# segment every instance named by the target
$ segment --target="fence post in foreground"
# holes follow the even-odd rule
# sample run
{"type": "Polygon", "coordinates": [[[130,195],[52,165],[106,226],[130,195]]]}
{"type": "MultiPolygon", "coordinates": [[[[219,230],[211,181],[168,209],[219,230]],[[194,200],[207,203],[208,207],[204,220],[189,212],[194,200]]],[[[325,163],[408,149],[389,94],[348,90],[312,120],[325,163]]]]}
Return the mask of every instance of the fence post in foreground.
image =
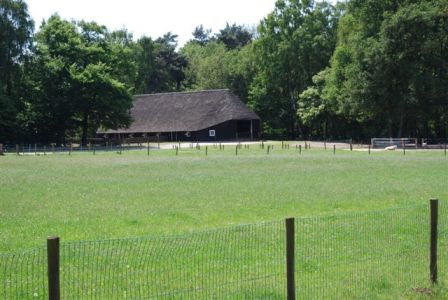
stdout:
{"type": "Polygon", "coordinates": [[[205,149],[205,156],[209,155],[208,154],[208,146],[206,146],[205,149]]]}
{"type": "Polygon", "coordinates": [[[336,152],[336,147],[334,143],[333,148],[333,153],[335,156],[336,152]]]}
{"type": "Polygon", "coordinates": [[[48,268],[48,285],[49,291],[48,290],[49,300],[59,300],[60,298],[59,272],[59,237],[49,237],[47,240],[47,246],[48,268]]]}
{"type": "Polygon", "coordinates": [[[438,219],[438,199],[431,199],[430,202],[430,279],[432,284],[437,284],[437,251],[438,219]]]}
{"type": "Polygon", "coordinates": [[[286,231],[286,268],[287,290],[287,300],[295,300],[295,281],[294,277],[295,273],[295,220],[296,219],[292,218],[285,219],[286,231]]]}

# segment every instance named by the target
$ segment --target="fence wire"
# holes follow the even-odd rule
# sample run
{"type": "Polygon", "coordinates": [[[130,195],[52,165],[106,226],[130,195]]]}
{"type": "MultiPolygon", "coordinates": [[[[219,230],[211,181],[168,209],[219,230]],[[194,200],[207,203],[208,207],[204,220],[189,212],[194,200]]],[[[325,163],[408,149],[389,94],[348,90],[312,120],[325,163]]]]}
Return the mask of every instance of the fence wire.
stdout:
{"type": "Polygon", "coordinates": [[[392,210],[329,217],[302,219],[296,219],[296,283],[297,295],[299,299],[368,299],[385,297],[398,298],[418,287],[427,287],[429,283],[428,267],[429,233],[429,212],[426,205],[392,210]]]}
{"type": "MultiPolygon", "coordinates": [[[[284,239],[282,222],[240,226],[218,230],[196,233],[174,237],[122,239],[103,241],[60,243],[60,269],[61,299],[219,299],[237,299],[258,298],[283,299],[285,290],[283,281],[284,257],[283,249],[284,239]]],[[[5,299],[45,299],[46,270],[45,263],[41,269],[30,269],[34,262],[28,258],[37,253],[19,258],[14,255],[1,257],[1,268],[4,273],[4,281],[13,278],[13,282],[6,285],[3,294],[5,299]],[[38,285],[39,293],[30,288],[38,285]]],[[[38,253],[46,254],[43,248],[38,253]]]]}
{"type": "MultiPolygon", "coordinates": [[[[283,221],[248,225],[170,237],[134,238],[99,241],[73,242],[62,242],[60,246],[60,281],[61,299],[286,299],[285,226],[283,221]]],[[[297,299],[357,299],[418,297],[418,292],[429,288],[429,209],[427,204],[397,209],[364,213],[296,219],[295,251],[296,255],[295,275],[297,299]]],[[[0,299],[48,299],[46,248],[38,248],[18,253],[0,254],[0,299]]],[[[448,260],[446,248],[448,244],[448,207],[441,201],[439,211],[439,277],[441,282],[448,282],[448,260]]]]}

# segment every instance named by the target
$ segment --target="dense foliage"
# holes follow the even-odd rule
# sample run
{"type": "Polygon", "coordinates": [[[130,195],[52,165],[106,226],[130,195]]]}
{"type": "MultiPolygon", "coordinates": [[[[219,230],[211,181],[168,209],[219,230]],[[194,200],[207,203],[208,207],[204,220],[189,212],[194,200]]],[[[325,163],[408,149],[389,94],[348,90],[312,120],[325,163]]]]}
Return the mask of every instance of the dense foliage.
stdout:
{"type": "Polygon", "coordinates": [[[199,24],[192,33],[193,39],[178,48],[176,34],[168,33],[156,39],[144,36],[136,40],[126,29],[111,31],[95,22],[67,21],[55,15],[42,23],[36,34],[24,0],[0,0],[0,142],[34,141],[64,143],[67,137],[80,137],[84,143],[100,128],[116,128],[131,123],[128,112],[132,104],[131,94],[229,88],[258,113],[263,121],[264,137],[314,138],[319,139],[366,139],[373,136],[446,138],[448,133],[448,0],[353,0],[333,5],[328,2],[315,2],[311,0],[277,0],[274,10],[262,20],[257,29],[230,23],[215,34],[199,24]]]}

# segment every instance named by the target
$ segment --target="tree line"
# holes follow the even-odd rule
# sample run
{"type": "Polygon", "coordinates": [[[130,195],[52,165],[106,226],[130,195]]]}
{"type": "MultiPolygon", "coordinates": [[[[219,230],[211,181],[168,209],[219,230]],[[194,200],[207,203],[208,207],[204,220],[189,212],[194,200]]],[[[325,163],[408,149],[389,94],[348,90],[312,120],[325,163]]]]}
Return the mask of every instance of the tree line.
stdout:
{"type": "Polygon", "coordinates": [[[264,138],[344,139],[351,138],[362,140],[371,137],[413,137],[446,138],[448,133],[448,0],[352,0],[334,5],[326,1],[298,0],[278,0],[272,12],[262,19],[256,29],[230,23],[216,33],[199,25],[192,31],[192,39],[180,48],[177,44],[177,36],[170,32],[156,39],[145,36],[136,39],[125,29],[113,31],[95,22],[65,20],[55,14],[41,24],[36,32],[24,0],[0,0],[0,142],[17,143],[27,141],[64,143],[68,137],[79,137],[85,143],[100,127],[112,129],[129,125],[132,121],[129,114],[134,94],[229,88],[262,118],[264,138]]]}

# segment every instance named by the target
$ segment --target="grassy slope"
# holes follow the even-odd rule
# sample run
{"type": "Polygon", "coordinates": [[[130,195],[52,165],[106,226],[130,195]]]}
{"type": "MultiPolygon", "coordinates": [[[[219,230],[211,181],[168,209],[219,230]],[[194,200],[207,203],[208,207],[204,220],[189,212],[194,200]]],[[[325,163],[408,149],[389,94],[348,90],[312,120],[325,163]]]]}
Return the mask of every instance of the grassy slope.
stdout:
{"type": "Polygon", "coordinates": [[[85,240],[115,237],[174,234],[201,229],[217,228],[233,224],[278,220],[286,216],[308,216],[347,211],[365,211],[425,202],[432,196],[448,200],[448,159],[439,151],[407,152],[406,157],[400,152],[375,153],[339,151],[335,157],[331,151],[307,150],[300,157],[295,149],[281,150],[277,147],[268,157],[264,151],[256,149],[242,149],[236,158],[233,146],[223,151],[209,149],[209,154],[206,158],[203,150],[182,150],[177,158],[172,150],[152,152],[148,158],[145,151],[126,152],[120,156],[114,153],[58,155],[16,157],[12,155],[0,158],[0,251],[9,251],[43,244],[48,235],[58,234],[65,240],[85,240]]]}

